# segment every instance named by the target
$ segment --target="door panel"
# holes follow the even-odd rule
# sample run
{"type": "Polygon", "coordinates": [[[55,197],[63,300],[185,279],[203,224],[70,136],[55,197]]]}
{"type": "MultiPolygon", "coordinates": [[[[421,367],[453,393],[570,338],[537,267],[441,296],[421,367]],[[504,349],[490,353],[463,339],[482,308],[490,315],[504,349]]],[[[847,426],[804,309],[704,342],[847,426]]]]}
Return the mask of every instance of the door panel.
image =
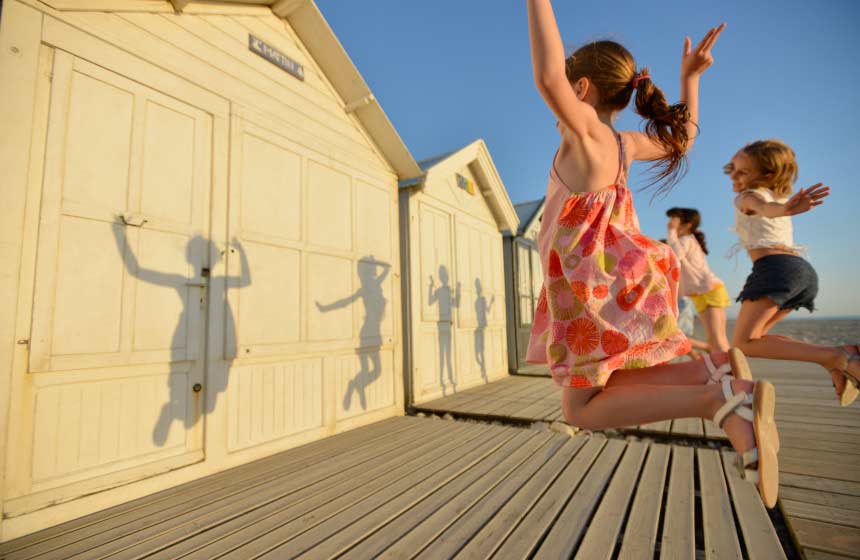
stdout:
{"type": "Polygon", "coordinates": [[[202,393],[193,389],[204,381],[205,269],[209,265],[209,200],[211,188],[212,116],[189,101],[175,99],[133,80],[58,50],[54,58],[46,146],[28,374],[33,382],[24,425],[33,425],[33,438],[17,451],[16,487],[38,492],[79,482],[88,488],[105,487],[117,480],[127,481],[202,460],[202,393]]]}

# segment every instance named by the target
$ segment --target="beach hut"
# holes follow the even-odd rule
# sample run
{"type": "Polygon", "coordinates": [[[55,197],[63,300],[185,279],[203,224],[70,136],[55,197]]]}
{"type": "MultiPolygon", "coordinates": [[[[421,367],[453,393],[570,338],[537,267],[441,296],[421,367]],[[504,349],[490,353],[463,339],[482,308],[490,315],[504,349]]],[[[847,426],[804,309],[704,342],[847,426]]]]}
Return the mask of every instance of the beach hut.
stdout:
{"type": "Polygon", "coordinates": [[[515,208],[519,221],[519,225],[516,231],[507,233],[504,238],[504,256],[508,336],[508,367],[511,372],[524,372],[534,370],[536,366],[528,366],[525,360],[532,324],[533,316],[543,281],[543,275],[537,243],[537,238],[544,209],[545,199],[540,199],[516,204],[515,208]]]}
{"type": "Polygon", "coordinates": [[[502,250],[502,232],[516,230],[519,221],[484,142],[478,140],[459,150],[419,162],[425,174],[418,180],[400,182],[401,248],[404,266],[403,289],[407,303],[404,337],[408,342],[405,365],[407,393],[416,404],[507,376],[504,276],[502,250]]]}
{"type": "Polygon", "coordinates": [[[423,174],[312,0],[210,2],[149,0],[5,0],[0,25],[0,167],[3,171],[0,265],[0,491],[4,540],[404,411],[398,235],[398,182],[423,174]]]}

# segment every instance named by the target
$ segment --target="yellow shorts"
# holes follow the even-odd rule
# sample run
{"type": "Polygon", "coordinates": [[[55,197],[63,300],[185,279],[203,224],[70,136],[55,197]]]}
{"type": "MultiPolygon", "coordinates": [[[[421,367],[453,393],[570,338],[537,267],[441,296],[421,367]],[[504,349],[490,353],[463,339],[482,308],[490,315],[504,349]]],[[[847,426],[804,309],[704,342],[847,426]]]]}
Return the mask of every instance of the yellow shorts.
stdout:
{"type": "Polygon", "coordinates": [[[731,301],[723,284],[720,284],[705,294],[689,295],[698,313],[701,313],[709,307],[725,308],[731,305],[731,301]]]}

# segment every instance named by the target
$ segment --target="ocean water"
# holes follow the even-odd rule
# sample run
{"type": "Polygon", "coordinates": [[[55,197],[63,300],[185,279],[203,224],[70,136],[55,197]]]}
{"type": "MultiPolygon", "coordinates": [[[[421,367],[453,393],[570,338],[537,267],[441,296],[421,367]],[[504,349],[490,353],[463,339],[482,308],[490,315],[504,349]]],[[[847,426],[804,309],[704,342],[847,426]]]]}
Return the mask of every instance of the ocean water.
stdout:
{"type": "MultiPolygon", "coordinates": [[[[828,345],[851,344],[860,344],[860,318],[822,318],[818,319],[812,318],[790,318],[780,322],[771,330],[771,334],[777,334],[791,337],[811,343],[828,345]]],[[[700,323],[697,318],[695,337],[704,340],[704,332],[700,323]]],[[[727,323],[727,334],[730,341],[735,320],[729,319],[727,323]]]]}

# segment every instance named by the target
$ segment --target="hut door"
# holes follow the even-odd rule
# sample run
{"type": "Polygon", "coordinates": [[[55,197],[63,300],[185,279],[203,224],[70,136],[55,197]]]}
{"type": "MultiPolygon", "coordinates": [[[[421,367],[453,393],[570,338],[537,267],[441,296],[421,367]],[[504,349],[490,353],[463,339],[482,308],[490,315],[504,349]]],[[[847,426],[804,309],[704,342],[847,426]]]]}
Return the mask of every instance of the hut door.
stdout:
{"type": "Polygon", "coordinates": [[[421,264],[420,281],[421,319],[419,323],[419,346],[416,350],[416,366],[418,370],[418,381],[415,385],[415,399],[418,403],[429,395],[446,394],[456,389],[456,375],[453,367],[456,362],[453,325],[454,309],[459,306],[462,287],[458,285],[452,266],[451,231],[452,223],[450,214],[422,203],[419,207],[420,235],[420,260],[421,264]]]}
{"type": "Polygon", "coordinates": [[[13,448],[17,487],[50,499],[52,489],[61,487],[63,497],[72,497],[202,460],[205,309],[210,252],[209,229],[212,116],[193,105],[193,100],[170,97],[138,82],[58,50],[54,57],[48,117],[27,386],[21,420],[29,436],[13,448]]]}
{"type": "Polygon", "coordinates": [[[542,283],[542,272],[540,266],[539,256],[536,250],[530,245],[517,240],[514,244],[516,253],[516,273],[517,283],[516,288],[517,308],[516,312],[517,324],[516,329],[517,351],[517,358],[518,368],[526,365],[525,359],[532,327],[534,310],[536,306],[542,283]]]}

